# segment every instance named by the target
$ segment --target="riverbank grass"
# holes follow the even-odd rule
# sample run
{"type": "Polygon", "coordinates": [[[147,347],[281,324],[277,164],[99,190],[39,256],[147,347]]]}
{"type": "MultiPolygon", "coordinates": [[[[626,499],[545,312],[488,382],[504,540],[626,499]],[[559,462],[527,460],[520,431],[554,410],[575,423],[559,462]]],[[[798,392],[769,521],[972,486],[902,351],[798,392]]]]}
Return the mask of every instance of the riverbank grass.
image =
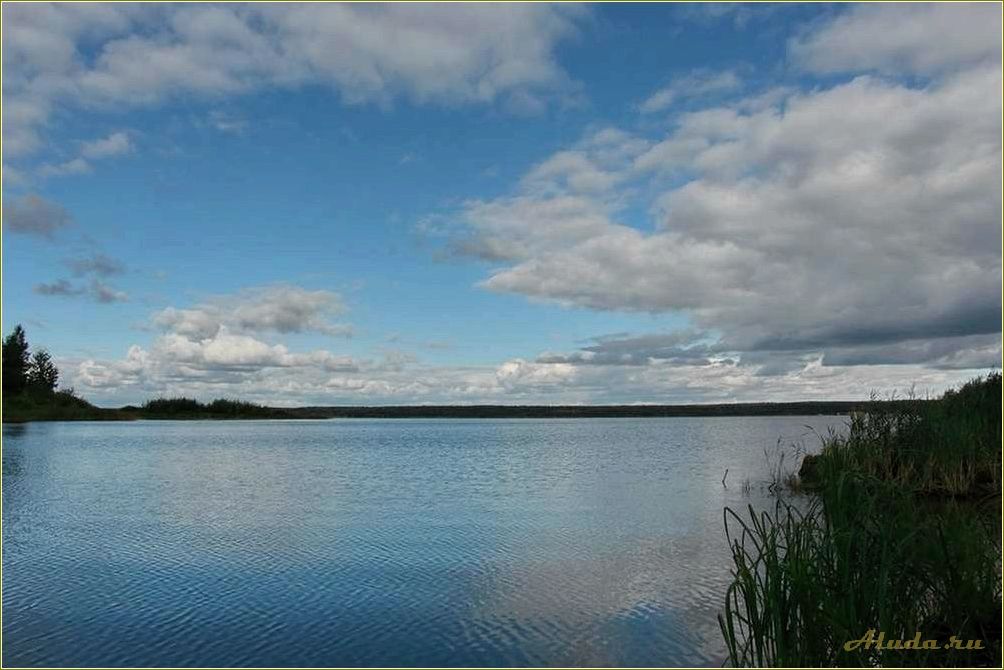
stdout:
{"type": "Polygon", "coordinates": [[[1001,376],[997,374],[973,381],[935,401],[917,401],[852,416],[846,436],[828,435],[821,453],[802,468],[801,487],[812,491],[811,497],[780,498],[773,512],[725,510],[725,527],[734,562],[734,575],[719,622],[734,666],[1001,666],[1001,376]],[[928,648],[908,649],[846,644],[862,638],[870,629],[890,640],[932,640],[928,648]],[[952,636],[964,642],[959,649],[951,644],[952,636]]]}

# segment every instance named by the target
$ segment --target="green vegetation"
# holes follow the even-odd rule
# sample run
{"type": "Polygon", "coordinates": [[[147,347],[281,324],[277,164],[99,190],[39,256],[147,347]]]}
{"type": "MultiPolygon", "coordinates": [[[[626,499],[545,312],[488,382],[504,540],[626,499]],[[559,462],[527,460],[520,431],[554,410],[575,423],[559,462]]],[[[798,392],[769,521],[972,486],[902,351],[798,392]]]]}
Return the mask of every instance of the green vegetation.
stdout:
{"type": "Polygon", "coordinates": [[[2,410],[3,422],[50,421],[103,420],[123,420],[135,418],[119,410],[96,407],[85,400],[76,396],[71,388],[46,394],[27,392],[8,397],[5,393],[3,400],[2,410]]]}
{"type": "Polygon", "coordinates": [[[821,454],[809,460],[809,466],[803,466],[803,479],[810,486],[821,480],[832,480],[842,473],[850,472],[896,484],[915,493],[938,495],[971,496],[1001,491],[1001,375],[995,374],[984,379],[971,381],[958,390],[950,390],[937,402],[906,402],[897,407],[879,406],[868,412],[852,415],[850,430],[845,438],[831,437],[821,454]]]}
{"type": "Polygon", "coordinates": [[[736,570],[719,622],[734,666],[1001,666],[1001,375],[973,381],[935,401],[883,405],[852,417],[846,436],[828,435],[820,456],[805,459],[800,483],[815,494],[810,498],[779,499],[773,513],[725,511],[725,526],[736,570]],[[847,642],[861,639],[870,629],[890,640],[937,640],[938,649],[881,649],[865,644],[844,648],[847,642]],[[954,636],[960,640],[982,640],[982,649],[942,648],[954,636]]]}
{"type": "Polygon", "coordinates": [[[96,407],[75,395],[73,389],[57,390],[59,372],[47,351],[41,348],[31,352],[24,329],[18,324],[3,341],[2,352],[3,367],[2,371],[3,385],[2,409],[3,421],[62,420],[83,420],[120,418],[115,410],[107,410],[96,407]]]}
{"type": "Polygon", "coordinates": [[[26,389],[29,377],[30,353],[25,333],[19,323],[8,337],[4,339],[2,347],[2,362],[3,378],[2,389],[5,396],[11,396],[20,394],[26,389]]]}
{"type": "Polygon", "coordinates": [[[179,397],[175,398],[162,398],[149,401],[136,411],[142,418],[159,419],[211,418],[216,419],[287,418],[284,410],[242,401],[225,399],[216,399],[209,403],[202,403],[191,398],[179,397]]]}

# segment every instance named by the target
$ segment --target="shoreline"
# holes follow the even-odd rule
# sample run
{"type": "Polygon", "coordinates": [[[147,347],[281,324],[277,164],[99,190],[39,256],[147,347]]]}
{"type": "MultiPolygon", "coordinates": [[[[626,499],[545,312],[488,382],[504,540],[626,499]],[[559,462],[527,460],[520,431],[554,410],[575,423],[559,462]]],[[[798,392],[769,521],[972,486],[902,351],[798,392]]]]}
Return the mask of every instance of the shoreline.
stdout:
{"type": "Polygon", "coordinates": [[[79,407],[72,412],[50,411],[41,406],[27,415],[14,412],[3,418],[3,423],[26,423],[36,421],[106,421],[157,420],[297,420],[355,418],[413,419],[422,418],[471,419],[537,418],[554,419],[587,418],[672,418],[845,415],[891,405],[918,401],[892,400],[888,401],[815,401],[764,403],[729,403],[690,405],[425,405],[393,406],[310,406],[290,408],[255,406],[253,410],[220,413],[209,410],[190,412],[158,412],[132,406],[119,408],[79,407]]]}

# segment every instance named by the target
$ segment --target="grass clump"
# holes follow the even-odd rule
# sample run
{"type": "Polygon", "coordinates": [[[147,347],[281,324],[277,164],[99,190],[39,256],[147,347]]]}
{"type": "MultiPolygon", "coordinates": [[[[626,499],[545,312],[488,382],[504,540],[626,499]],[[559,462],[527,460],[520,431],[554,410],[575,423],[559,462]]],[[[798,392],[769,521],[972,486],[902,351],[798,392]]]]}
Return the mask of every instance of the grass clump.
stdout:
{"type": "Polygon", "coordinates": [[[730,663],[736,666],[1001,666],[1001,552],[1000,537],[1001,379],[999,374],[974,381],[936,401],[916,401],[853,416],[846,436],[828,436],[822,452],[801,475],[812,482],[814,495],[810,499],[778,500],[772,512],[725,510],[725,527],[734,562],[734,575],[719,622],[727,645],[730,663]],[[930,640],[938,649],[892,649],[863,644],[845,648],[847,642],[861,639],[870,629],[890,640],[930,640]],[[981,649],[943,648],[954,636],[960,640],[981,640],[981,649]]]}

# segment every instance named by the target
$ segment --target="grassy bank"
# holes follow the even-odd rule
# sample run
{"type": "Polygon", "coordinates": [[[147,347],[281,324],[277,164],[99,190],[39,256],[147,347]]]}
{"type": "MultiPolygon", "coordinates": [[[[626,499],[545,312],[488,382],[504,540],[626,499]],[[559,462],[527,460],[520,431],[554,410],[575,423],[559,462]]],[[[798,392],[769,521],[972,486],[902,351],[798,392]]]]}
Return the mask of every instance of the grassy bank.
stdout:
{"type": "Polygon", "coordinates": [[[852,417],[847,435],[829,435],[819,456],[807,459],[799,484],[812,490],[811,499],[779,500],[772,513],[725,511],[725,525],[735,567],[735,580],[729,589],[720,622],[733,666],[1001,666],[1001,378],[999,374],[972,382],[938,400],[878,407],[852,417]],[[876,644],[844,645],[862,638],[870,629],[890,640],[934,640],[938,649],[878,649],[876,644]],[[944,648],[954,635],[960,640],[980,640],[982,649],[944,648]]]}

